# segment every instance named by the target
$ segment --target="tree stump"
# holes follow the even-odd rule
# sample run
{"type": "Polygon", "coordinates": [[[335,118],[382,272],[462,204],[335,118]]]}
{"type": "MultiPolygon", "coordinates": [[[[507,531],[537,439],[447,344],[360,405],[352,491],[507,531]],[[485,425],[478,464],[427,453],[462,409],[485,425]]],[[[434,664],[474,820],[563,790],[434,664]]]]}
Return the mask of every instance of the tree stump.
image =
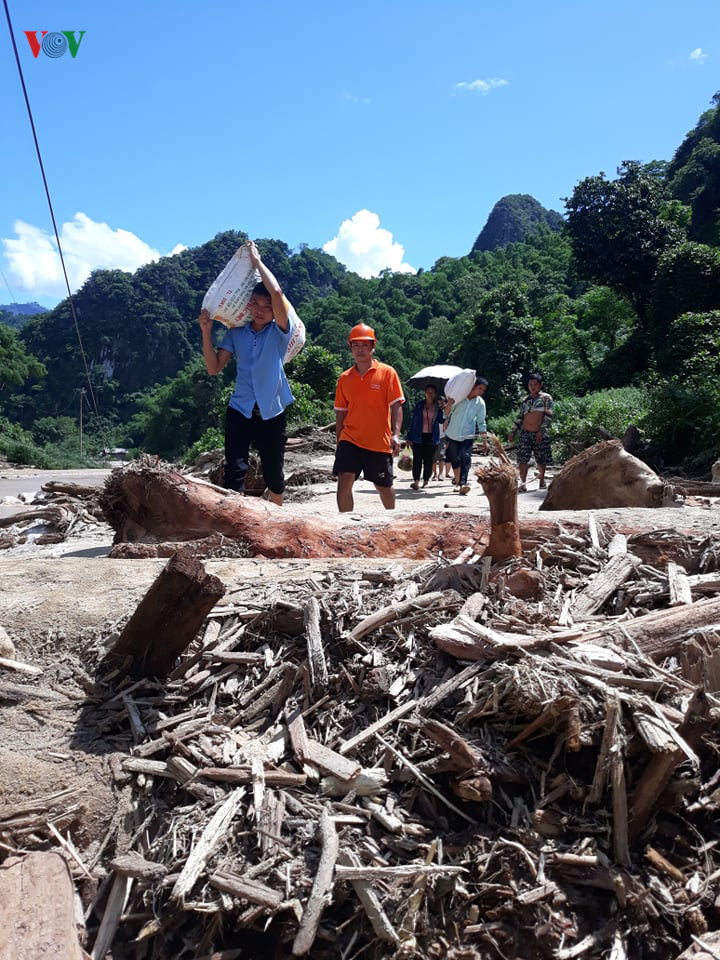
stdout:
{"type": "Polygon", "coordinates": [[[136,678],[163,677],[171,670],[177,658],[194,639],[208,613],[225,594],[225,586],[219,578],[206,573],[202,563],[195,558],[178,552],[171,559],[151,586],[126,625],[119,638],[106,654],[102,664],[103,668],[119,670],[136,678]]]}
{"type": "Polygon", "coordinates": [[[498,439],[493,435],[492,440],[496,453],[502,458],[500,463],[492,461],[486,466],[479,468],[476,473],[489,502],[491,526],[490,539],[483,556],[490,556],[496,562],[522,556],[522,548],[519,532],[517,494],[517,471],[507,457],[498,439]]]}

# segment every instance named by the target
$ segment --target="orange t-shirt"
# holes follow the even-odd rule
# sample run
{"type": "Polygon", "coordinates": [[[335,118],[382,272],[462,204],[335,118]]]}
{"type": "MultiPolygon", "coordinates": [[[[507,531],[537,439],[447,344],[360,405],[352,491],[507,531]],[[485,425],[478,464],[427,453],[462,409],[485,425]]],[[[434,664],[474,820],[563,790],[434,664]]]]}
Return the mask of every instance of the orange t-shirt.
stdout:
{"type": "Polygon", "coordinates": [[[386,453],[391,452],[392,441],[390,407],[397,402],[404,402],[404,396],[397,372],[390,366],[373,359],[371,367],[362,377],[355,366],[343,372],[337,382],[334,409],[340,412],[347,411],[339,440],[346,440],[364,449],[386,453]]]}

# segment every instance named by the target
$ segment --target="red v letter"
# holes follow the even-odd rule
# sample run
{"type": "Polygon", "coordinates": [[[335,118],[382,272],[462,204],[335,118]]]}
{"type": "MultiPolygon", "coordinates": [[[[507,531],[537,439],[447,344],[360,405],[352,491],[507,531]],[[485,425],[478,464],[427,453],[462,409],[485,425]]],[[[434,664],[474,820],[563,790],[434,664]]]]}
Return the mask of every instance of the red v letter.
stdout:
{"type": "MultiPolygon", "coordinates": [[[[34,58],[37,58],[41,48],[37,38],[37,31],[24,31],[30,45],[34,58]]],[[[47,35],[47,31],[41,31],[41,35],[43,36],[47,35]]]]}

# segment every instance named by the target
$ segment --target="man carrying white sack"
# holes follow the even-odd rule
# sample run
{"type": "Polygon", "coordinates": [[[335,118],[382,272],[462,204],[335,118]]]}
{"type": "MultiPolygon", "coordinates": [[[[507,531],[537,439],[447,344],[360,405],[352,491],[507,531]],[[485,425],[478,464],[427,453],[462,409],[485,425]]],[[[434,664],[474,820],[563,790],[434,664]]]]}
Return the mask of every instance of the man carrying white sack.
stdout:
{"type": "Polygon", "coordinates": [[[248,241],[247,246],[252,266],[259,271],[261,282],[255,286],[249,304],[252,321],[244,326],[228,329],[218,348],[213,347],[212,338],[213,319],[207,310],[202,309],[198,320],[202,333],[204,359],[209,375],[218,375],[234,355],[237,368],[235,387],[227,409],[225,431],[225,487],[243,493],[247,474],[250,445],[254,445],[258,451],[270,501],[282,506],[285,485],[284,474],[284,457],[286,441],[286,410],[293,398],[283,367],[283,359],[293,331],[292,321],[278,281],[261,259],[255,244],[248,241]]]}
{"type": "Polygon", "coordinates": [[[446,433],[448,440],[448,453],[454,472],[454,486],[459,488],[460,495],[467,495],[471,488],[467,482],[472,460],[472,451],[477,428],[483,442],[482,453],[488,453],[486,418],[486,406],[483,397],[488,385],[488,380],[481,376],[477,376],[474,385],[466,398],[456,403],[449,397],[447,406],[450,410],[446,433]]]}

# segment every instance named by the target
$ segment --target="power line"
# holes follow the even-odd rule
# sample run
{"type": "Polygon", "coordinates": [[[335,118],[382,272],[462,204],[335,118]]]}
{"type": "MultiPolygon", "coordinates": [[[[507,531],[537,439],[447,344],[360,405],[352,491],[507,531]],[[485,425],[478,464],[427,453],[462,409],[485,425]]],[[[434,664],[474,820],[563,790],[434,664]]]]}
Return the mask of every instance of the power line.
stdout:
{"type": "Polygon", "coordinates": [[[5,276],[4,272],[0,268],[0,274],[7,289],[11,299],[11,303],[17,302],[5,276]]]}
{"type": "Polygon", "coordinates": [[[93,408],[100,423],[100,415],[90,376],[87,360],[82,341],[73,298],[71,291],[58,229],[38,139],[32,111],[25,82],[16,42],[7,0],[3,0],[4,7],[15,58],[26,106],[49,209],[59,254],[73,320],[81,354],[85,375],[88,385],[93,408]]]}

